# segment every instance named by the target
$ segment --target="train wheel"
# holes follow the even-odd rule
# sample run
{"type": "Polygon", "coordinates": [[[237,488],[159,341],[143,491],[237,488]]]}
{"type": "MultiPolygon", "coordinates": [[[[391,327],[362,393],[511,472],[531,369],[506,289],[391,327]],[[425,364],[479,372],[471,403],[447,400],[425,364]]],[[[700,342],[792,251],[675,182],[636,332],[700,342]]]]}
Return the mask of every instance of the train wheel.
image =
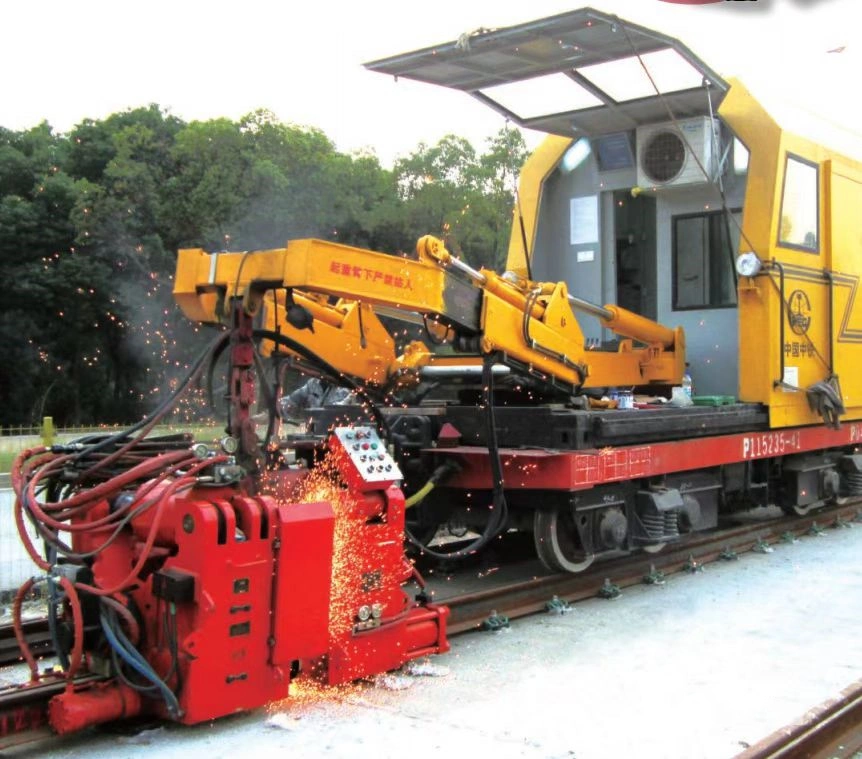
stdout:
{"type": "Polygon", "coordinates": [[[788,505],[782,504],[781,508],[783,512],[791,516],[806,516],[811,512],[824,506],[825,502],[821,500],[806,505],[790,504],[788,505]]]}
{"type": "Polygon", "coordinates": [[[572,514],[566,511],[546,511],[536,510],[534,518],[534,542],[538,556],[546,568],[552,571],[574,573],[580,572],[588,568],[594,561],[595,554],[584,549],[572,514]]]}
{"type": "Polygon", "coordinates": [[[667,542],[661,542],[641,546],[642,550],[647,553],[652,554],[656,554],[662,551],[667,546],[667,542]]]}

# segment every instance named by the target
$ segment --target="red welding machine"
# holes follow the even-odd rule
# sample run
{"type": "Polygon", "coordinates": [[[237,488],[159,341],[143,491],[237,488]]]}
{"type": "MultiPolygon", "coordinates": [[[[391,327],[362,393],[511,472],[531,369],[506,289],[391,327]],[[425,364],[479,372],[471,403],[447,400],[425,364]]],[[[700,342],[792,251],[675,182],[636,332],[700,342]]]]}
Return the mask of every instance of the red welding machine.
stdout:
{"type": "Polygon", "coordinates": [[[267,478],[269,494],[250,495],[240,482],[225,481],[226,457],[206,457],[181,472],[175,463],[171,476],[160,475],[110,498],[95,499],[69,520],[74,555],[95,557],[80,567],[48,570],[62,575],[65,594],[57,627],[73,644],[74,672],[67,668],[69,687],[50,702],[49,724],[61,735],[97,723],[148,713],[191,724],[287,698],[291,680],[301,672],[333,685],[397,668],[410,659],[448,650],[446,635],[447,607],[412,600],[403,587],[415,572],[403,551],[405,508],[398,469],[373,427],[337,428],[330,437],[326,464],[316,468],[290,467],[267,478]],[[74,676],[84,671],[109,674],[95,685],[76,686],[74,676]],[[209,476],[187,476],[193,469],[209,476]]]}

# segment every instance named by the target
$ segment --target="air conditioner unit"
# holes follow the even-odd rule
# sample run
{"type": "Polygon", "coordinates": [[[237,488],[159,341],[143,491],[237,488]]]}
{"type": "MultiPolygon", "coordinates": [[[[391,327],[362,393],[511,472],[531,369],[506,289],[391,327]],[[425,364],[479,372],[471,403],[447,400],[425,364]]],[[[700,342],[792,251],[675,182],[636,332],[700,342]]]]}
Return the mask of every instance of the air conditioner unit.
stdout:
{"type": "Polygon", "coordinates": [[[706,117],[697,117],[678,121],[647,125],[638,128],[636,137],[638,170],[638,185],[642,187],[664,187],[707,183],[715,179],[721,155],[719,121],[706,117]]]}

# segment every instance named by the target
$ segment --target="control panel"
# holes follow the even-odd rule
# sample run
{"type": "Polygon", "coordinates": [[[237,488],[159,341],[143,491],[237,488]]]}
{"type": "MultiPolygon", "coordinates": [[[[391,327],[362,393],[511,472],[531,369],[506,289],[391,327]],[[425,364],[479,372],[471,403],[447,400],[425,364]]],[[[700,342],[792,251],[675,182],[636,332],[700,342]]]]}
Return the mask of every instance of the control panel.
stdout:
{"type": "Polygon", "coordinates": [[[347,456],[341,465],[354,470],[353,474],[357,475],[363,482],[382,485],[387,485],[403,477],[398,465],[391,456],[373,426],[356,426],[354,427],[337,427],[333,432],[334,441],[330,439],[330,445],[339,445],[347,456]]]}

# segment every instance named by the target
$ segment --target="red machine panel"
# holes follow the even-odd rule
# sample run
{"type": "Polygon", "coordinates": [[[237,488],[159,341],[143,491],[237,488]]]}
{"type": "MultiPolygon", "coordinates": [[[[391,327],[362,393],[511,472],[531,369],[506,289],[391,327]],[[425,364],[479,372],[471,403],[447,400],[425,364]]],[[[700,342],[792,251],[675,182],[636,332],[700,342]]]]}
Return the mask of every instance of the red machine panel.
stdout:
{"type": "Polygon", "coordinates": [[[288,665],[294,660],[318,657],[327,652],[328,643],[334,523],[334,511],[328,502],[278,505],[278,541],[273,608],[273,635],[275,642],[272,659],[274,665],[288,665]]]}
{"type": "Polygon", "coordinates": [[[449,645],[446,636],[446,625],[449,613],[449,607],[430,605],[426,607],[414,607],[407,609],[394,620],[387,621],[380,627],[363,632],[359,632],[333,645],[329,658],[327,680],[328,684],[339,684],[398,668],[407,661],[424,656],[449,651],[449,645]]]}
{"type": "MultiPolygon", "coordinates": [[[[285,698],[288,691],[289,671],[270,665],[271,610],[274,564],[272,547],[275,507],[268,499],[235,497],[231,499],[193,500],[178,503],[175,513],[179,529],[175,533],[178,545],[177,553],[164,568],[195,576],[194,602],[177,604],[182,680],[180,703],[184,713],[180,721],[194,723],[236,711],[254,708],[268,701],[285,698]]],[[[159,640],[157,618],[150,618],[154,622],[151,641],[159,640]]],[[[151,658],[165,658],[164,650],[151,653],[151,658]]]]}
{"type": "Polygon", "coordinates": [[[374,428],[366,425],[359,425],[352,427],[341,427],[334,429],[329,442],[329,447],[341,475],[349,486],[358,490],[366,491],[374,489],[384,490],[395,481],[402,479],[402,473],[374,428]]]}

